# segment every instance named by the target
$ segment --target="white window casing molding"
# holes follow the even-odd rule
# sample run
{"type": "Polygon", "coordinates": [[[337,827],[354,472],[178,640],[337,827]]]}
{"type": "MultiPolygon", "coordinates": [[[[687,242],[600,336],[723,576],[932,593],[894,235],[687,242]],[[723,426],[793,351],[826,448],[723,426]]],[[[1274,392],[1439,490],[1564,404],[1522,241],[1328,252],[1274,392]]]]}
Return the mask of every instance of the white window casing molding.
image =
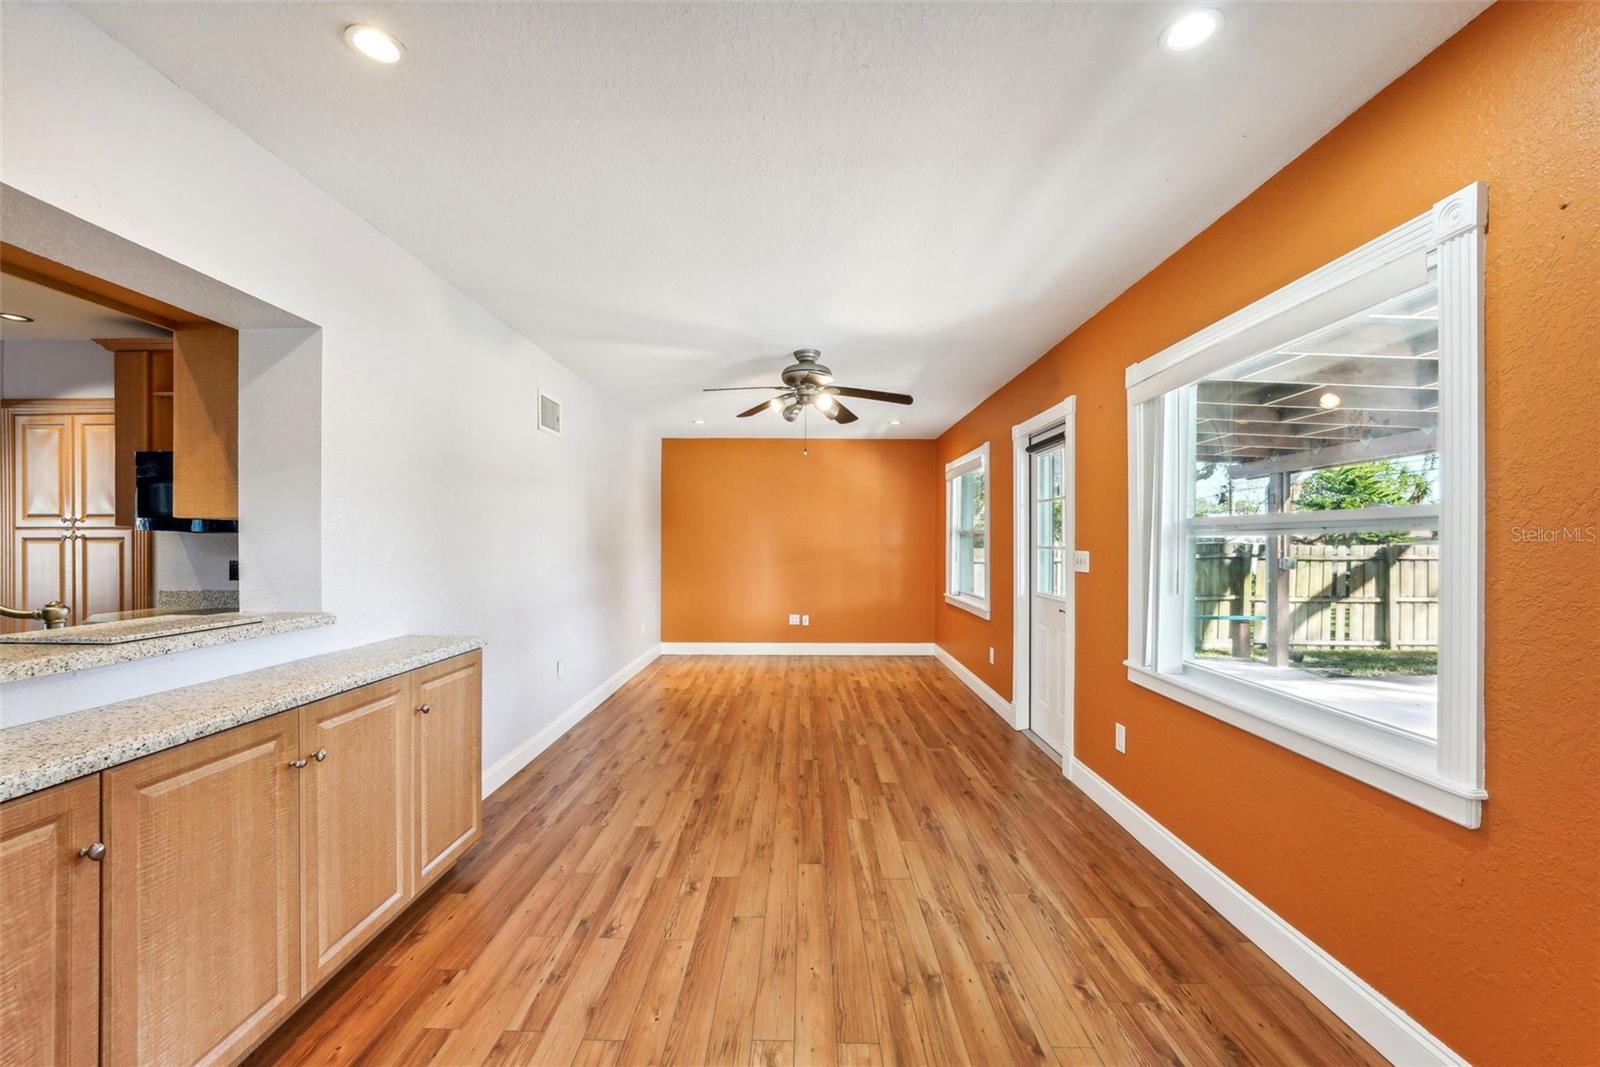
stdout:
{"type": "Polygon", "coordinates": [[[1483,738],[1483,247],[1487,218],[1487,185],[1479,181],[1459,191],[1393,230],[1126,370],[1129,464],[1129,618],[1127,671],[1130,681],[1289,749],[1468,828],[1479,826],[1485,792],[1483,738]],[[1430,263],[1435,269],[1439,297],[1437,442],[1440,503],[1410,507],[1195,518],[1186,444],[1193,437],[1192,410],[1176,393],[1224,368],[1427,282],[1430,263]],[[1379,521],[1405,529],[1437,529],[1444,549],[1439,565],[1437,740],[1429,741],[1187,661],[1188,533],[1272,532],[1323,533],[1372,528],[1379,521]]]}
{"type": "Polygon", "coordinates": [[[945,465],[944,567],[945,575],[944,598],[947,603],[986,620],[991,619],[992,573],[992,543],[989,519],[991,494],[989,457],[991,445],[988,441],[945,465]],[[961,476],[980,471],[984,477],[984,496],[985,572],[984,591],[981,597],[960,591],[954,579],[955,559],[956,510],[952,498],[953,487],[961,476]]]}

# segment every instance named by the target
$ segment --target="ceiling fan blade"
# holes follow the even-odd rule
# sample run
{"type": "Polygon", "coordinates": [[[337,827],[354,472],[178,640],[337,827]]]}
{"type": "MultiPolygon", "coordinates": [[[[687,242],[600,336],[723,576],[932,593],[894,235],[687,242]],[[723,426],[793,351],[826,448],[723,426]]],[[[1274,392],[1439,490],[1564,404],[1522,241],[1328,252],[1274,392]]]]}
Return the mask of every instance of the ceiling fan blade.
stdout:
{"type": "Polygon", "coordinates": [[[787,387],[781,386],[760,386],[738,387],[718,387],[706,388],[702,390],[707,392],[722,391],[747,391],[751,390],[778,391],[784,391],[787,387]]]}
{"type": "Polygon", "coordinates": [[[847,424],[858,420],[858,416],[851,411],[836,399],[832,406],[832,410],[828,413],[829,417],[839,424],[847,424]]]}
{"type": "Polygon", "coordinates": [[[910,395],[876,390],[836,386],[830,386],[827,391],[836,395],[904,405],[911,405],[914,401],[910,395]]]}
{"type": "Polygon", "coordinates": [[[741,418],[749,417],[771,408],[772,403],[769,399],[754,406],[749,409],[739,413],[736,417],[741,418]]]}

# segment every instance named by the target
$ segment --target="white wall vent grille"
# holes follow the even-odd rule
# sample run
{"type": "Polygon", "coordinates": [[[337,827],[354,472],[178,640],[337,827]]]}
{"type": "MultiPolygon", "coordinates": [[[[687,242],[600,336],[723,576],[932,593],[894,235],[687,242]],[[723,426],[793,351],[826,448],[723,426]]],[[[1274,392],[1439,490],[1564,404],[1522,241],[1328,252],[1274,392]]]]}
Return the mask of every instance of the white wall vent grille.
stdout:
{"type": "Polygon", "coordinates": [[[562,436],[562,402],[540,389],[538,397],[538,424],[540,429],[557,436],[562,436]]]}

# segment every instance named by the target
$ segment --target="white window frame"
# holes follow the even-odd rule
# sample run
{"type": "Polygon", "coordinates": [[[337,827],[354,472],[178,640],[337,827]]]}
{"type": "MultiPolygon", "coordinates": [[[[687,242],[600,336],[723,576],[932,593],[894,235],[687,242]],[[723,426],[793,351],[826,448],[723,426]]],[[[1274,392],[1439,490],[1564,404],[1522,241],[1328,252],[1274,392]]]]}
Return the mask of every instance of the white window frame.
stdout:
{"type": "MultiPolygon", "coordinates": [[[[1127,370],[1129,450],[1129,618],[1127,671],[1130,681],[1250,732],[1466,827],[1479,827],[1484,798],[1482,678],[1483,646],[1483,245],[1487,216],[1487,184],[1471,184],[1395,229],[1127,370]],[[1416,510],[1415,521],[1439,526],[1441,545],[1438,710],[1438,740],[1432,743],[1185,661],[1188,584],[1186,553],[1192,473],[1186,466],[1187,446],[1162,448],[1160,442],[1186,442],[1189,427],[1183,389],[1218,370],[1343,317],[1426,279],[1429,263],[1435,264],[1440,295],[1439,388],[1440,507],[1381,509],[1386,521],[1416,510]]],[[[1210,526],[1302,523],[1304,516],[1207,519],[1210,526]]],[[[1328,514],[1328,528],[1371,525],[1373,509],[1328,514]]]]}
{"type": "Polygon", "coordinates": [[[992,481],[989,461],[991,444],[986,443],[945,465],[945,575],[944,598],[947,603],[988,620],[991,616],[990,606],[994,579],[992,513],[992,481]],[[984,593],[982,597],[956,592],[955,572],[957,555],[956,520],[958,509],[953,497],[958,478],[974,471],[982,472],[984,482],[983,524],[986,551],[984,593]]]}

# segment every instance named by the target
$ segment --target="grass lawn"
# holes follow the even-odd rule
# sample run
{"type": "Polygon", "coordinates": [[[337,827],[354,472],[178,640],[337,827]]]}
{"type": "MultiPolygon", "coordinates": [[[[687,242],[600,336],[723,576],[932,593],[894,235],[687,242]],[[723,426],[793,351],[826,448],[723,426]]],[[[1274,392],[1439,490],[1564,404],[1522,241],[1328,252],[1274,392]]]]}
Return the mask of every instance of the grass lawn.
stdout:
{"type": "MultiPolygon", "coordinates": [[[[1344,649],[1307,649],[1296,651],[1292,666],[1332,677],[1376,677],[1434,675],[1438,670],[1436,650],[1344,649]]],[[[1201,657],[1228,657],[1228,653],[1220,650],[1205,650],[1196,652],[1201,657]]],[[[1253,651],[1253,658],[1264,661],[1265,651],[1258,646],[1253,651]]]]}

